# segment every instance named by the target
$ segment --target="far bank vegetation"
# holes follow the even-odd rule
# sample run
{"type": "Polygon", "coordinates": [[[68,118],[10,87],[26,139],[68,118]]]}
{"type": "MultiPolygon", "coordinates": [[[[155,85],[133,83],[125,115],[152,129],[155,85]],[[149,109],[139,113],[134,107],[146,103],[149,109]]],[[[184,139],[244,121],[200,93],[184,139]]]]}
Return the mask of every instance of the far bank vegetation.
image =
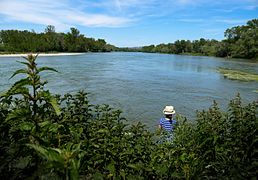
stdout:
{"type": "Polygon", "coordinates": [[[238,26],[233,27],[226,30],[224,34],[225,38],[224,40],[220,41],[213,39],[207,39],[201,38],[198,40],[189,41],[191,40],[178,40],[173,43],[154,45],[144,46],[141,48],[122,48],[123,51],[136,51],[154,53],[182,54],[188,55],[207,56],[225,57],[234,58],[241,58],[258,60],[258,19],[254,19],[249,21],[248,21],[246,25],[238,26]]]}
{"type": "Polygon", "coordinates": [[[48,25],[43,33],[36,33],[34,30],[30,31],[26,30],[22,31],[18,30],[0,30],[0,53],[4,54],[9,53],[45,52],[109,52],[115,49],[115,46],[106,43],[105,39],[97,39],[86,37],[82,33],[81,35],[79,30],[75,28],[70,28],[70,32],[66,33],[60,33],[55,31],[55,27],[51,25],[48,25]]]}

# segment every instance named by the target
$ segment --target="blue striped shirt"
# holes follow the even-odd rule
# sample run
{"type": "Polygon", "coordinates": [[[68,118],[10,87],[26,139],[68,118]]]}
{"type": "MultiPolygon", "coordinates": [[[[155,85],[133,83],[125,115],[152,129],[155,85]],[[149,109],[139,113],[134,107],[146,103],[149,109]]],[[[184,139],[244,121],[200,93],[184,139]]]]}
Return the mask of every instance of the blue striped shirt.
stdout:
{"type": "Polygon", "coordinates": [[[164,118],[166,117],[162,117],[160,120],[160,125],[162,128],[163,129],[167,131],[168,132],[172,132],[176,123],[176,120],[172,119],[173,120],[168,120],[164,118]]]}

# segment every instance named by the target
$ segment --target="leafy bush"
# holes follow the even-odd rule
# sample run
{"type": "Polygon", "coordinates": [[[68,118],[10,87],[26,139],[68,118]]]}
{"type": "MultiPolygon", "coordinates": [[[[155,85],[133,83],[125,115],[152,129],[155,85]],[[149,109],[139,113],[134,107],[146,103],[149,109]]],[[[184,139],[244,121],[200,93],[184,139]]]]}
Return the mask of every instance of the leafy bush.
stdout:
{"type": "Polygon", "coordinates": [[[128,125],[125,118],[121,117],[121,111],[112,109],[107,105],[91,105],[85,92],[81,91],[75,94],[55,95],[44,89],[46,82],[42,82],[40,78],[40,72],[47,70],[56,71],[49,67],[38,68],[35,56],[29,55],[24,62],[20,62],[26,65],[26,69],[17,70],[14,75],[23,73],[26,77],[18,81],[5,93],[0,98],[0,179],[7,179],[199,179],[251,179],[257,177],[258,171],[257,147],[258,137],[257,127],[258,123],[257,111],[258,105],[257,101],[244,106],[239,95],[229,103],[228,111],[222,112],[215,101],[209,110],[197,112],[197,120],[192,122],[180,116],[177,117],[178,123],[173,134],[173,140],[161,142],[164,133],[153,133],[148,130],[140,123],[128,125]]]}

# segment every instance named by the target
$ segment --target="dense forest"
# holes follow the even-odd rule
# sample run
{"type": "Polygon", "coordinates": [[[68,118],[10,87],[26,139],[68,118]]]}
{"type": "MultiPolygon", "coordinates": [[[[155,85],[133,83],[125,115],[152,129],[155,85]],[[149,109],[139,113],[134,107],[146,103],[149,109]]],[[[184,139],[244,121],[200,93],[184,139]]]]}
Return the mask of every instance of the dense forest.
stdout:
{"type": "Polygon", "coordinates": [[[202,38],[198,40],[192,40],[194,41],[186,40],[178,40],[173,43],[155,45],[145,46],[141,48],[123,48],[120,50],[127,51],[135,51],[155,53],[160,53],[183,54],[200,55],[209,56],[224,57],[241,58],[254,59],[258,59],[258,19],[254,19],[249,21],[248,21],[246,25],[238,26],[230,28],[225,31],[225,39],[221,41],[216,40],[212,39],[212,40],[202,38]]]}
{"type": "Polygon", "coordinates": [[[94,52],[108,52],[114,50],[115,46],[106,43],[105,39],[100,39],[96,40],[92,38],[88,38],[81,34],[79,30],[75,28],[70,28],[70,32],[66,33],[59,33],[55,32],[55,26],[50,25],[45,28],[45,33],[37,33],[33,31],[29,31],[25,30],[24,31],[14,30],[0,30],[0,52],[10,53],[23,52],[89,52],[87,51],[94,52]]]}
{"type": "Polygon", "coordinates": [[[12,77],[18,75],[21,79],[16,82],[4,93],[0,94],[0,179],[7,179],[88,179],[256,179],[258,175],[258,102],[254,101],[244,106],[239,95],[230,102],[227,111],[221,110],[215,102],[208,110],[198,111],[196,121],[188,120],[180,115],[176,117],[178,122],[173,134],[173,140],[166,140],[167,134],[161,130],[153,134],[140,123],[128,125],[125,118],[121,117],[121,111],[113,109],[106,105],[93,105],[89,102],[87,93],[81,91],[75,94],[55,95],[45,88],[46,81],[41,80],[41,73],[48,70],[54,73],[55,69],[48,67],[41,67],[37,65],[36,56],[29,55],[21,62],[26,68],[17,70],[12,77]]]}

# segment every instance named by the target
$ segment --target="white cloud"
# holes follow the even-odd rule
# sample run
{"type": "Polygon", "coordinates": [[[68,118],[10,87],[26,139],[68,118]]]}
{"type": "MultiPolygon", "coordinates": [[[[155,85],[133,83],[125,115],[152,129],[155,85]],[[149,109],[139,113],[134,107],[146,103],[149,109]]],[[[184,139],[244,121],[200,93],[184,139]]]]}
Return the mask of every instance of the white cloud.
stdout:
{"type": "Polygon", "coordinates": [[[205,19],[179,19],[178,21],[189,23],[196,23],[205,22],[205,19]]]}
{"type": "Polygon", "coordinates": [[[192,23],[204,23],[206,24],[212,22],[220,23],[229,24],[242,24],[247,22],[249,20],[247,19],[227,19],[219,17],[210,17],[212,18],[204,19],[196,19],[192,18],[191,20],[191,18],[187,19],[179,19],[177,20],[181,22],[192,23]]]}
{"type": "Polygon", "coordinates": [[[256,5],[251,5],[244,7],[244,9],[248,10],[252,10],[250,11],[257,9],[258,7],[258,1],[256,5]]]}
{"type": "Polygon", "coordinates": [[[247,19],[214,19],[213,21],[220,23],[233,24],[244,24],[249,20],[247,19]]]}
{"type": "Polygon", "coordinates": [[[225,29],[221,28],[222,29],[218,28],[206,28],[201,31],[205,32],[205,35],[209,37],[212,37],[218,35],[223,35],[223,34],[225,31],[225,29]]]}
{"type": "Polygon", "coordinates": [[[97,14],[91,15],[93,14],[77,13],[71,13],[67,16],[65,15],[68,21],[72,21],[76,22],[81,25],[99,27],[119,27],[123,25],[127,24],[133,21],[125,18],[113,17],[105,15],[97,14]]]}
{"type": "Polygon", "coordinates": [[[197,3],[198,0],[176,0],[177,3],[183,5],[193,4],[197,3]]]}
{"type": "Polygon", "coordinates": [[[104,14],[94,13],[86,13],[82,11],[74,8],[76,7],[71,8],[68,1],[39,0],[29,0],[25,1],[21,0],[1,0],[0,5],[1,9],[0,14],[4,15],[8,19],[20,22],[26,22],[30,23],[48,25],[50,24],[56,26],[57,30],[64,30],[74,25],[80,25],[94,27],[114,27],[123,26],[133,21],[134,20],[122,17],[117,17],[104,14]]]}
{"type": "MultiPolygon", "coordinates": [[[[212,6],[212,10],[222,6],[226,10],[229,8],[236,8],[235,4],[241,7],[245,6],[249,10],[257,8],[257,0],[218,0],[214,2],[213,0],[169,0],[165,1],[155,0],[0,0],[0,16],[5,18],[2,21],[11,20],[15,22],[25,22],[37,24],[48,25],[50,24],[55,26],[58,31],[67,30],[69,27],[78,25],[90,27],[116,27],[127,26],[134,22],[148,19],[164,17],[170,17],[177,21],[192,23],[204,23],[205,21],[199,16],[192,16],[193,12],[197,10],[196,7],[200,8],[204,8],[207,6],[212,6]],[[192,11],[187,11],[187,7],[194,7],[192,11]],[[188,15],[185,19],[183,15],[188,15]]],[[[215,19],[215,22],[231,24],[241,23],[247,20],[215,19]]],[[[229,14],[234,10],[230,9],[227,14],[229,14]]],[[[223,10],[219,11],[223,13],[223,10]]]]}

